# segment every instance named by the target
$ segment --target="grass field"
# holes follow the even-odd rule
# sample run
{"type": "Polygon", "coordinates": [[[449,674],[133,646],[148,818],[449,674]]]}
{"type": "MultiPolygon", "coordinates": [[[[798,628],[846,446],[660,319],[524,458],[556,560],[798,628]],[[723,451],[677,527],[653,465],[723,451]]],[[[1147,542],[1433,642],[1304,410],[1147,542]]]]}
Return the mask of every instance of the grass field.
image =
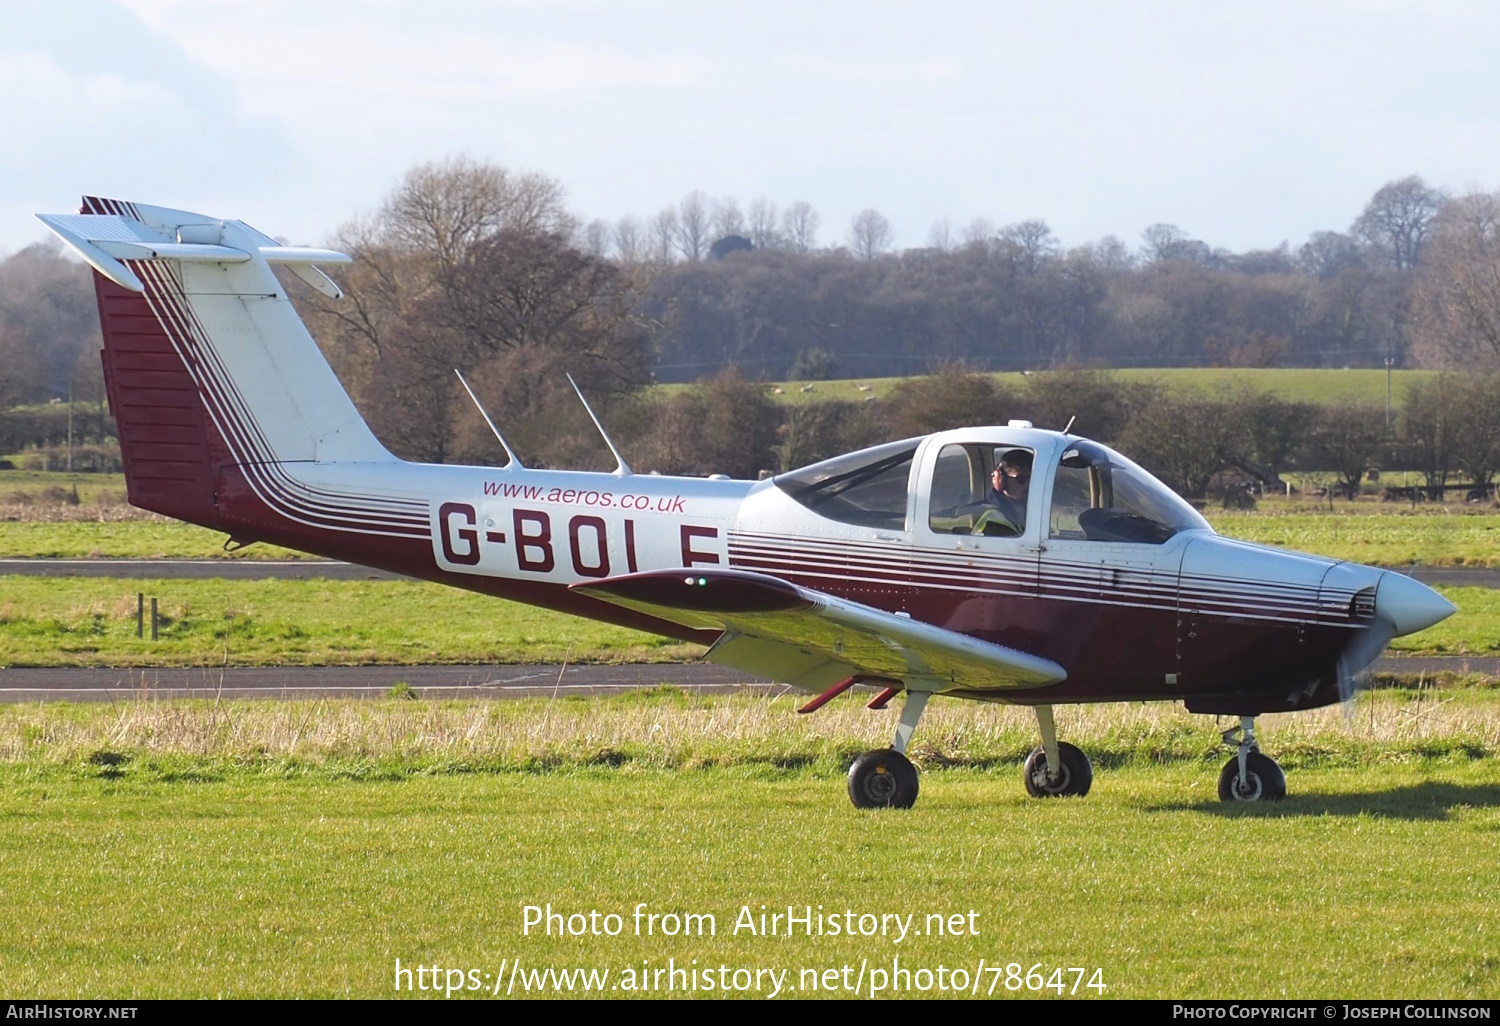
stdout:
{"type": "MultiPolygon", "coordinates": [[[[1377,565],[1500,566],[1500,512],[1489,506],[1457,504],[1412,506],[1369,498],[1353,503],[1337,500],[1331,512],[1322,502],[1268,499],[1256,511],[1240,512],[1211,507],[1204,512],[1217,531],[1233,537],[1377,565]]],[[[0,558],[189,558],[280,559],[299,558],[300,553],[259,543],[230,554],[223,551],[224,534],[116,506],[103,511],[87,507],[44,508],[23,506],[10,508],[14,520],[0,515],[0,558]]]]}
{"type": "Polygon", "coordinates": [[[0,558],[120,558],[143,559],[178,558],[209,559],[279,559],[312,558],[297,552],[271,545],[255,544],[231,553],[223,549],[227,535],[189,524],[154,517],[147,519],[0,521],[0,558]]]}
{"type": "MultiPolygon", "coordinates": [[[[856,812],[843,794],[842,771],[855,751],[886,742],[892,718],[841,699],[814,717],[796,717],[788,699],[706,699],[661,690],[611,700],[544,702],[125,703],[121,706],[0,708],[0,968],[13,992],[42,997],[392,996],[396,962],[476,970],[486,992],[520,959],[519,997],[542,968],[608,970],[603,987],[628,985],[626,971],[674,965],[784,972],[781,995],[808,996],[813,977],[871,988],[871,969],[951,970],[1015,964],[1020,996],[1028,969],[1097,968],[1107,997],[1500,997],[1490,869],[1500,857],[1500,709],[1494,699],[1379,693],[1346,726],[1335,711],[1265,725],[1262,744],[1288,767],[1291,797],[1277,806],[1223,807],[1213,793],[1221,761],[1212,722],[1164,706],[1059,710],[1060,731],[1093,754],[1098,776],[1085,800],[1025,799],[1018,768],[1035,730],[1026,712],[937,701],[917,735],[923,797],[911,812],[856,812]],[[758,918],[761,906],[911,916],[918,931],[932,914],[961,916],[962,936],[767,937],[732,930],[743,906],[758,918]],[[522,935],[522,907],[548,904],[561,913],[616,912],[625,924],[620,937],[522,935]],[[713,937],[633,937],[631,913],[641,902],[651,911],[712,913],[713,937]]],[[[1005,974],[983,974],[980,991],[1008,998],[1005,974]]]]}
{"type": "Polygon", "coordinates": [[[7,470],[0,472],[0,503],[11,505],[64,502],[76,487],[79,505],[88,506],[123,504],[125,500],[124,474],[78,473],[72,474],[41,471],[7,470]]]}
{"type": "Polygon", "coordinates": [[[1304,509],[1280,512],[1266,511],[1238,512],[1211,509],[1204,511],[1216,531],[1230,537],[1374,565],[1395,566],[1399,565],[1500,567],[1500,515],[1493,510],[1471,511],[1458,505],[1453,513],[1441,507],[1420,507],[1415,511],[1401,504],[1362,503],[1337,505],[1334,512],[1304,509]]]}
{"type": "MultiPolygon", "coordinates": [[[[1274,395],[1285,400],[1324,403],[1352,400],[1383,404],[1386,397],[1386,371],[1378,369],[1236,368],[1133,368],[1108,371],[1119,381],[1159,384],[1173,394],[1193,394],[1209,396],[1226,387],[1241,387],[1274,395]]],[[[861,401],[870,396],[885,398],[905,378],[862,378],[809,382],[792,381],[771,383],[774,397],[781,403],[794,404],[831,399],[861,401]],[[809,383],[813,390],[803,391],[809,383]]],[[[1434,371],[1405,370],[1392,372],[1392,402],[1399,408],[1411,384],[1437,375],[1434,371]]],[[[1024,391],[1038,376],[1009,372],[990,375],[997,383],[1024,391]]],[[[668,391],[687,386],[657,386],[668,391]]]]}
{"type": "MultiPolygon", "coordinates": [[[[473,664],[548,662],[664,662],[696,658],[702,648],[537,608],[429,584],[400,581],[190,580],[148,581],[0,576],[0,666],[67,666],[198,667],[266,665],[473,664]],[[137,594],[157,597],[161,617],[159,641],[136,637],[137,594]]],[[[1432,629],[1394,641],[1393,652],[1427,655],[1485,655],[1500,652],[1500,590],[1479,587],[1439,588],[1459,611],[1432,629]]]]}
{"type": "Polygon", "coordinates": [[[698,655],[702,649],[625,629],[436,585],[402,581],[168,580],[51,579],[13,576],[0,578],[0,665],[51,666],[90,665],[121,666],[364,665],[371,664],[678,661],[698,655]],[[136,638],[137,594],[159,599],[160,641],[136,638]]]}

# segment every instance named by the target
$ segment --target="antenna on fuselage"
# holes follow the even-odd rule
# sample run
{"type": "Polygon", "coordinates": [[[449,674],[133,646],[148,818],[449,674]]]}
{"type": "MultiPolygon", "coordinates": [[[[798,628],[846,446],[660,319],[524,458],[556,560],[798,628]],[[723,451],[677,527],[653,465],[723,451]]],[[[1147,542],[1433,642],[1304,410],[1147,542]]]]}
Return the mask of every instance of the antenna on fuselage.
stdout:
{"type": "Polygon", "coordinates": [[[1075,415],[1070,417],[1070,418],[1062,432],[1064,434],[1068,434],[1076,420],[1076,415],[1075,415]]]}
{"type": "Polygon", "coordinates": [[[516,453],[504,438],[486,411],[475,393],[460,371],[455,367],[455,373],[474,404],[508,456],[507,468],[526,469],[516,453]]]}
{"type": "Polygon", "coordinates": [[[585,409],[601,435],[604,441],[617,461],[617,468],[613,473],[620,477],[633,474],[620,451],[608,435],[599,419],[595,414],[571,374],[566,373],[567,379],[574,389],[585,409]]]}

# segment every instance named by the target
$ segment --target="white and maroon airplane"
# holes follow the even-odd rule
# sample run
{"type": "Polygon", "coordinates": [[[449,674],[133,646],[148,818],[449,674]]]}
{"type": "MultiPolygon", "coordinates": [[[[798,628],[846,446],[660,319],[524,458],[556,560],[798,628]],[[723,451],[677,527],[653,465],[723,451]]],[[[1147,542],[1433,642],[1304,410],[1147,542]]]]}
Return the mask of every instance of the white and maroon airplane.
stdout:
{"type": "Polygon", "coordinates": [[[1224,740],[1238,749],[1219,777],[1224,801],[1283,798],[1285,775],[1255,744],[1254,717],[1337,703],[1392,638],[1426,629],[1455,610],[1429,588],[1395,572],[1220,538],[1189,504],[1119,453],[1083,438],[1012,421],[1008,426],[966,428],[880,445],[757,482],[633,474],[621,458],[615,473],[528,470],[513,455],[503,468],[411,464],[395,457],[373,436],[293,308],[271,268],[279,263],[331,297],[340,291],[316,266],[349,262],[342,253],[285,247],[246,225],[182,211],[89,197],[78,214],[38,216],[95,269],[108,397],[118,425],[131,504],[223,532],[236,544],[262,541],[708,645],[707,659],[817,693],[807,712],[858,682],[883,686],[871,709],[905,693],[892,745],[857,758],[849,772],[849,794],[858,807],[913,805],[918,776],[904,752],[931,695],[1032,706],[1042,742],[1025,762],[1024,784],[1032,796],[1086,794],[1093,776],[1087,756],[1055,736],[1054,704],[1111,701],[1182,701],[1191,712],[1240,717],[1224,740]],[[995,502],[990,475],[1001,465],[1034,469],[1023,501],[995,502]]]}

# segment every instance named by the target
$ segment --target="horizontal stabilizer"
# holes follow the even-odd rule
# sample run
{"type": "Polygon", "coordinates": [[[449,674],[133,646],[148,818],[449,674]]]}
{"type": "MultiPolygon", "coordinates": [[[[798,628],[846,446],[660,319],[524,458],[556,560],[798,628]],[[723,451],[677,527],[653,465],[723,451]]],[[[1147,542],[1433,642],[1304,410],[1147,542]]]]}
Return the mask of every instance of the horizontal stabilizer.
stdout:
{"type": "Polygon", "coordinates": [[[706,658],[811,690],[819,690],[845,677],[856,675],[903,681],[909,689],[928,691],[1025,689],[1050,685],[1066,680],[1066,671],[1053,661],[800,586],[769,575],[735,570],[684,569],[645,572],[572,585],[574,591],[692,628],[721,630],[725,633],[706,658]]]}
{"type": "Polygon", "coordinates": [[[38,218],[93,267],[116,284],[136,292],[144,292],[145,284],[123,261],[149,261],[164,260],[226,264],[245,263],[258,256],[268,263],[284,265],[317,290],[338,299],[341,290],[315,266],[319,264],[350,264],[350,256],[328,249],[283,246],[239,221],[183,224],[172,231],[149,225],[133,217],[113,214],[38,214],[38,218]],[[228,233],[236,244],[224,245],[222,239],[228,233]]]}

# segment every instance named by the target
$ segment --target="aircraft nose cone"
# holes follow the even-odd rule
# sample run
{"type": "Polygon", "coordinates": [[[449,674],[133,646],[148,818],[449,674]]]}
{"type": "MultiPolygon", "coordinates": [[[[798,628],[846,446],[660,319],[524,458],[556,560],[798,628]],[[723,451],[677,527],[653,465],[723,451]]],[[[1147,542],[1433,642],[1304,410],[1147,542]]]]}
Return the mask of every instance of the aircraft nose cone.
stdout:
{"type": "Polygon", "coordinates": [[[1386,572],[1378,584],[1376,599],[1376,615],[1394,625],[1396,637],[1418,632],[1438,623],[1456,611],[1456,607],[1441,595],[1412,578],[1393,572],[1386,572]]]}

